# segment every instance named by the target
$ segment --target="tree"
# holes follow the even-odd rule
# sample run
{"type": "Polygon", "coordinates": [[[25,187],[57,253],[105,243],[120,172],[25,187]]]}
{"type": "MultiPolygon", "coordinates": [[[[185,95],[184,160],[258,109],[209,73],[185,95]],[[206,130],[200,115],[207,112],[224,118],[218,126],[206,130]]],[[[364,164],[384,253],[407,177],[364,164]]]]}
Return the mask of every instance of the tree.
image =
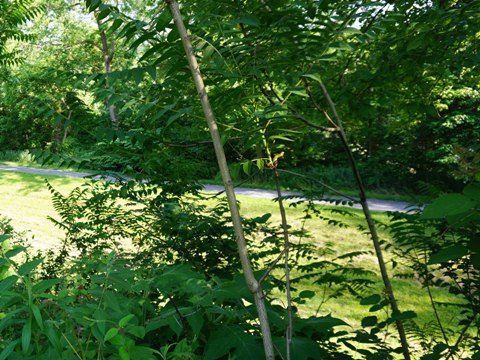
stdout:
{"type": "MultiPolygon", "coordinates": [[[[475,53],[477,1],[455,2],[410,1],[399,4],[385,1],[370,3],[346,1],[221,1],[187,2],[180,4],[194,44],[185,46],[195,74],[194,52],[200,60],[204,78],[194,86],[190,78],[181,44],[187,37],[175,27],[165,4],[148,3],[146,7],[136,0],[114,5],[95,0],[84,2],[95,20],[88,20],[75,9],[58,4],[59,28],[71,24],[72,32],[57,31],[39,24],[46,35],[40,47],[46,51],[17,73],[18,87],[3,83],[9,106],[2,106],[0,115],[8,119],[5,128],[12,129],[18,108],[25,111],[23,118],[34,123],[43,118],[42,132],[25,131],[30,137],[34,134],[41,139],[28,145],[53,141],[57,151],[68,136],[74,139],[88,138],[89,149],[78,147],[94,169],[118,170],[134,179],[79,189],[66,198],[51,189],[63,220],[56,223],[68,230],[67,244],[71,254],[78,250],[87,257],[104,256],[103,250],[118,246],[115,239],[131,239],[139,251],[121,254],[136,260],[147,272],[160,265],[190,264],[207,279],[221,283],[235,277],[237,255],[228,241],[235,237],[223,204],[209,210],[199,204],[197,180],[202,176],[214,176],[212,143],[218,154],[242,253],[251,249],[254,266],[263,273],[258,282],[246,265],[244,271],[256,300],[250,296],[248,302],[263,302],[263,293],[257,285],[270,282],[287,293],[286,310],[267,303],[265,307],[271,314],[272,341],[278,348],[287,337],[287,349],[309,348],[313,358],[337,355],[329,328],[344,323],[328,317],[297,319],[290,294],[289,269],[297,265],[307,279],[321,265],[306,248],[293,246],[287,239],[291,233],[283,209],[281,188],[285,173],[321,171],[325,166],[351,166],[353,183],[358,185],[359,199],[347,198],[361,203],[379,261],[386,295],[361,300],[378,308],[391,305],[390,317],[382,324],[371,317],[364,322],[378,326],[368,334],[340,335],[338,340],[364,356],[386,355],[394,349],[382,348],[377,332],[396,321],[405,358],[410,356],[402,321],[411,317],[412,312],[399,312],[382,256],[383,248],[368,208],[365,186],[413,187],[416,180],[428,180],[444,171],[444,185],[457,155],[465,161],[477,148],[478,118],[477,63],[468,55],[475,53]],[[243,221],[249,236],[255,236],[256,226],[266,232],[264,250],[244,243],[227,163],[251,177],[254,169],[276,179],[283,228],[271,233],[260,226],[268,217],[243,221]],[[283,258],[287,286],[272,274],[283,258]],[[70,15],[84,19],[88,32],[72,25],[70,15]],[[208,138],[208,126],[198,119],[209,116],[213,139],[208,138]],[[40,115],[31,110],[31,101],[42,104],[40,115]],[[326,331],[310,332],[316,322],[325,325],[326,331]],[[368,351],[351,343],[372,343],[368,351]],[[53,54],[55,47],[66,49],[57,59],[53,54]],[[101,117],[105,103],[113,112],[101,117]],[[216,123],[212,121],[211,107],[217,111],[216,123]],[[200,92],[203,108],[194,100],[200,92]],[[111,67],[115,42],[115,68],[111,67]],[[212,107],[205,102],[207,89],[212,107]],[[37,70],[40,63],[49,69],[37,70]],[[118,203],[133,205],[123,209],[118,203]],[[280,246],[280,233],[286,238],[280,246]],[[85,58],[78,62],[77,52],[85,58]],[[291,248],[298,256],[290,257],[291,248]],[[84,131],[75,133],[76,125],[84,131]]],[[[233,341],[216,352],[208,344],[217,344],[221,331],[211,332],[197,343],[191,332],[199,333],[181,310],[190,303],[172,289],[173,298],[164,297],[155,304],[160,309],[166,302],[181,326],[176,339],[186,340],[193,348],[220,356],[247,351],[237,341],[258,345],[260,330],[253,322],[251,305],[245,311],[244,323],[237,317],[229,324],[219,320],[222,328],[231,332],[233,341]]],[[[322,198],[325,188],[342,193],[321,179],[313,190],[315,198],[322,198]]],[[[108,333],[97,334],[98,339],[115,338],[123,323],[108,333]]],[[[226,302],[208,302],[222,313],[231,298],[226,302]]],[[[234,310],[246,297],[240,290],[234,310]]],[[[271,344],[267,346],[267,356],[273,357],[271,344]]],[[[123,339],[122,349],[132,342],[123,339]]],[[[66,260],[59,260],[63,272],[66,260]]]]}

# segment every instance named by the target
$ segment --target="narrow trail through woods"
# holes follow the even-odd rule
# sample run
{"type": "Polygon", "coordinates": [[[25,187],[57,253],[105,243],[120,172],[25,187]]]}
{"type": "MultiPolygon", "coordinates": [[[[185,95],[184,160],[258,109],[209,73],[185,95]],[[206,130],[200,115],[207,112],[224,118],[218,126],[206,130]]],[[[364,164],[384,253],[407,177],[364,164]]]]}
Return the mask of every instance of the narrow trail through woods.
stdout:
{"type": "MultiPolygon", "coordinates": [[[[35,168],[22,166],[0,165],[0,171],[5,171],[20,172],[40,175],[72,177],[77,178],[84,178],[92,175],[92,174],[81,172],[57,170],[51,169],[35,168]]],[[[408,211],[411,206],[408,202],[404,202],[387,200],[369,199],[368,202],[371,210],[380,212],[393,211],[404,212],[408,211]]],[[[270,199],[275,199],[277,195],[276,191],[270,190],[248,188],[236,187],[235,191],[237,195],[261,198],[270,199]]],[[[223,186],[219,185],[204,185],[204,191],[211,193],[216,193],[224,190],[223,186]]],[[[283,196],[292,197],[292,201],[303,199],[302,194],[298,192],[284,191],[283,196]]],[[[115,180],[115,178],[110,176],[97,175],[93,177],[110,180],[115,180]]],[[[337,200],[347,200],[340,197],[330,197],[329,195],[328,199],[337,200]]],[[[336,205],[330,201],[317,201],[321,203],[336,205]]],[[[353,204],[353,208],[361,208],[360,204],[353,204]]]]}

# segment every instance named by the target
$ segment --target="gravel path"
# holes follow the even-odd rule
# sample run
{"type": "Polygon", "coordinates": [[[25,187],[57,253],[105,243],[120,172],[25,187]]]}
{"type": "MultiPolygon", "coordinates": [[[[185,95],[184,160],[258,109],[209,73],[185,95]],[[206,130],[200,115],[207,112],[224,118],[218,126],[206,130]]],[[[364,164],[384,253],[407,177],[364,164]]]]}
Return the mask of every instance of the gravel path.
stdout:
{"type": "MultiPolygon", "coordinates": [[[[406,202],[373,199],[369,199],[368,202],[370,210],[382,212],[390,211],[407,212],[411,205],[406,202]]],[[[277,192],[272,190],[255,189],[239,187],[235,189],[236,194],[239,195],[254,197],[269,199],[273,199],[277,198],[277,192]]],[[[219,185],[205,185],[204,188],[206,192],[219,192],[224,190],[224,187],[219,185]]],[[[302,194],[298,192],[283,191],[282,196],[295,196],[302,200],[302,194]]],[[[335,200],[348,200],[345,198],[328,196],[328,199],[335,200]]],[[[314,201],[318,203],[328,204],[332,205],[332,201],[314,201]]],[[[360,203],[354,203],[353,208],[361,208],[360,203]]]]}
{"type": "MultiPolygon", "coordinates": [[[[43,175],[61,176],[79,178],[83,178],[92,175],[88,173],[70,171],[56,170],[18,166],[0,165],[0,171],[6,171],[19,172],[43,175]]],[[[383,212],[392,211],[406,212],[411,205],[405,202],[373,199],[369,199],[368,203],[369,203],[370,210],[383,212]]],[[[273,199],[277,197],[276,191],[259,189],[243,188],[240,187],[235,189],[236,194],[246,196],[269,199],[273,199]]],[[[217,185],[205,185],[204,187],[205,191],[214,193],[223,191],[224,190],[223,186],[217,185]]],[[[302,194],[297,192],[291,192],[285,191],[282,196],[296,196],[300,199],[302,198],[302,194]]],[[[110,180],[114,180],[115,178],[107,176],[98,176],[98,175],[93,178],[100,178],[110,180]]],[[[357,203],[352,206],[355,208],[361,208],[360,204],[357,203]]],[[[342,200],[342,198],[336,197],[329,197],[329,199],[342,200]]],[[[318,203],[332,204],[330,202],[320,201],[318,203]]]]}

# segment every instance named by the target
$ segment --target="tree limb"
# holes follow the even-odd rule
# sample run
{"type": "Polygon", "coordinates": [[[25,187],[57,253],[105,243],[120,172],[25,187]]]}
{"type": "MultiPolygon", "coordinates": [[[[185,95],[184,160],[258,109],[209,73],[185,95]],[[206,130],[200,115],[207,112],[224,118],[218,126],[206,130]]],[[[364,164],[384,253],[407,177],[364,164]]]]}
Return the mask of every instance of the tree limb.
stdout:
{"type": "MultiPolygon", "coordinates": [[[[396,315],[400,313],[398,306],[384,260],[382,251],[374,220],[371,215],[368,204],[364,185],[355,160],[347,139],[345,131],[335,105],[330,96],[330,95],[322,81],[319,82],[323,94],[328,103],[334,118],[334,120],[339,129],[338,134],[348,158],[359,192],[360,197],[360,201],[366,221],[368,225],[374,247],[379,265],[380,270],[386,293],[389,299],[392,310],[396,315]]],[[[407,360],[411,358],[405,331],[402,320],[395,320],[401,343],[404,357],[407,360]]]]}

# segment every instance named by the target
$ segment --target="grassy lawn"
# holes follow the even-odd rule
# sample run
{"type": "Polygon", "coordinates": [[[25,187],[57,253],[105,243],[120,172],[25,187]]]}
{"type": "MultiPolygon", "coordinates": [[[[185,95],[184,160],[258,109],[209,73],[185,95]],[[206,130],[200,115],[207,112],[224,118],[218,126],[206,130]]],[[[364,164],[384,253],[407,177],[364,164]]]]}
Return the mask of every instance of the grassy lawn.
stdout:
{"type": "MultiPolygon", "coordinates": [[[[372,242],[369,236],[358,229],[359,224],[365,226],[362,211],[355,209],[348,209],[353,216],[346,218],[339,214],[331,213],[327,204],[319,207],[325,217],[345,223],[348,227],[341,227],[329,224],[324,220],[314,218],[306,222],[306,229],[311,233],[311,240],[315,244],[319,254],[330,242],[334,251],[330,258],[354,251],[361,250],[370,250],[370,254],[358,256],[353,260],[353,265],[373,271],[376,275],[370,279],[375,280],[375,287],[365,295],[382,294],[383,284],[378,269],[378,264],[374,254],[372,242]]],[[[400,265],[393,270],[391,266],[392,253],[386,252],[385,257],[395,293],[401,311],[413,310],[418,314],[418,324],[422,327],[427,327],[435,323],[435,317],[431,307],[427,291],[421,287],[421,284],[413,278],[406,279],[393,276],[408,270],[400,265]]],[[[360,305],[358,300],[346,291],[341,297],[330,300],[322,304],[320,288],[310,283],[304,283],[299,287],[303,290],[312,290],[317,291],[317,295],[298,309],[303,315],[308,316],[318,312],[325,315],[330,313],[341,318],[354,327],[359,327],[363,317],[373,315],[382,318],[382,311],[369,313],[370,306],[360,305]]],[[[266,213],[272,213],[272,222],[280,225],[280,216],[276,210],[277,204],[269,200],[259,199],[252,200],[246,197],[240,197],[242,213],[252,216],[256,216],[266,213]]],[[[294,228],[302,227],[304,207],[300,206],[296,208],[289,206],[287,210],[288,222],[294,228]]],[[[458,309],[452,311],[452,307],[443,306],[437,308],[445,326],[458,324],[458,309]]],[[[458,298],[442,289],[434,288],[432,292],[434,300],[443,303],[458,303],[458,298]]],[[[374,217],[377,223],[388,223],[388,216],[383,213],[374,213],[374,217]]],[[[390,235],[379,226],[379,237],[388,241],[390,235]]]]}
{"type": "Polygon", "coordinates": [[[38,175],[23,173],[16,173],[8,171],[0,171],[0,191],[1,207],[0,214],[11,219],[14,229],[19,232],[26,232],[26,238],[32,239],[31,243],[34,248],[39,249],[49,248],[58,245],[63,236],[62,231],[55,227],[53,223],[46,218],[49,216],[56,217],[51,201],[50,194],[46,188],[45,183],[45,178],[59,191],[63,194],[67,194],[74,188],[82,184],[85,180],[74,178],[38,175]]]}
{"type": "MultiPolygon", "coordinates": [[[[40,250],[57,246],[64,235],[46,217],[50,216],[58,218],[51,203],[50,195],[45,186],[45,178],[62,194],[68,194],[73,188],[82,184],[84,180],[75,178],[48,176],[0,171],[0,197],[2,204],[0,214],[12,219],[12,224],[17,231],[28,231],[27,239],[33,236],[32,245],[35,249],[40,250]]],[[[314,217],[306,223],[306,228],[311,234],[310,240],[314,243],[319,255],[329,243],[333,251],[330,258],[352,251],[373,249],[369,236],[358,229],[358,225],[365,225],[361,211],[351,209],[352,217],[345,217],[339,214],[333,214],[328,211],[329,207],[323,204],[322,209],[326,216],[338,221],[342,221],[348,226],[342,227],[331,225],[326,221],[314,217]]],[[[302,290],[309,289],[317,291],[317,295],[299,308],[302,315],[307,316],[317,313],[324,315],[330,314],[341,318],[354,327],[358,327],[362,318],[369,315],[367,306],[362,306],[354,297],[347,293],[338,298],[323,303],[320,295],[323,290],[316,285],[305,282],[300,285],[302,290]]],[[[419,326],[427,326],[435,321],[426,291],[413,279],[393,278],[393,284],[401,311],[413,310],[417,313],[419,326]]],[[[271,220],[273,224],[281,224],[276,203],[266,199],[239,197],[242,215],[250,217],[273,213],[271,220]]],[[[303,224],[303,206],[294,207],[288,206],[287,213],[289,224],[294,228],[300,228],[303,224]]],[[[371,253],[354,258],[354,265],[373,271],[378,274],[375,255],[371,253]]],[[[440,316],[452,324],[456,323],[457,312],[448,307],[439,307],[440,316]]],[[[441,289],[433,289],[435,301],[448,302],[457,302],[456,298],[441,289]]],[[[383,288],[380,275],[374,275],[375,287],[365,295],[381,293],[383,288]]],[[[376,213],[374,218],[379,222],[388,222],[386,214],[376,213]]],[[[400,266],[395,269],[389,268],[391,275],[406,270],[400,266]]],[[[388,241],[388,234],[380,228],[380,237],[388,241]]],[[[386,253],[386,260],[391,259],[392,254],[386,253]]],[[[275,294],[282,298],[283,294],[275,294]]]]}

